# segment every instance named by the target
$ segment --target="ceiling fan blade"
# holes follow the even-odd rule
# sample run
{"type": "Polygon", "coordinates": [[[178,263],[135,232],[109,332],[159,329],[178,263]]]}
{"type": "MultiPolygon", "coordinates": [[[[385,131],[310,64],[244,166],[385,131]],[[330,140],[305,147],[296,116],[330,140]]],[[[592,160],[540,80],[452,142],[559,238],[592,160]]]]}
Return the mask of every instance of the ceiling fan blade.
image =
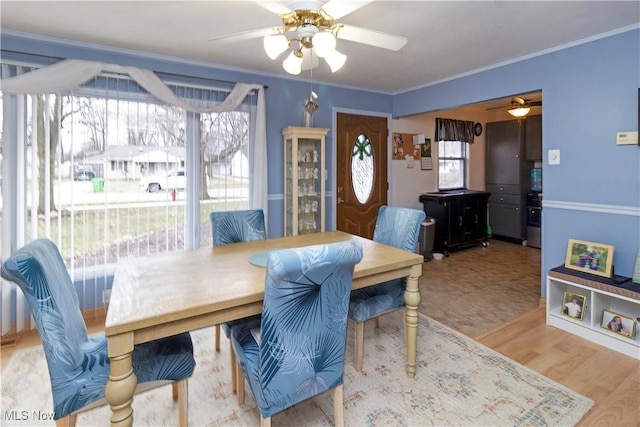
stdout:
{"type": "Polygon", "coordinates": [[[349,14],[362,7],[372,2],[374,0],[328,0],[321,8],[322,10],[333,18],[338,19],[349,14]]]}
{"type": "Polygon", "coordinates": [[[257,29],[219,36],[213,37],[208,40],[211,42],[215,41],[230,42],[235,42],[253,39],[263,37],[267,35],[283,33],[284,31],[282,27],[269,27],[267,28],[257,29]]]}
{"type": "Polygon", "coordinates": [[[266,9],[278,15],[287,14],[291,12],[291,9],[290,9],[282,3],[275,0],[253,0],[253,2],[266,9]]]}
{"type": "Polygon", "coordinates": [[[540,106],[542,105],[542,101],[533,101],[525,99],[521,97],[515,97],[511,99],[511,101],[512,105],[516,105],[516,104],[530,107],[535,106],[540,106]]]}
{"type": "Polygon", "coordinates": [[[372,46],[383,48],[396,51],[402,48],[407,42],[407,38],[400,36],[359,27],[348,25],[338,24],[337,27],[336,37],[338,38],[371,45],[372,46]]]}

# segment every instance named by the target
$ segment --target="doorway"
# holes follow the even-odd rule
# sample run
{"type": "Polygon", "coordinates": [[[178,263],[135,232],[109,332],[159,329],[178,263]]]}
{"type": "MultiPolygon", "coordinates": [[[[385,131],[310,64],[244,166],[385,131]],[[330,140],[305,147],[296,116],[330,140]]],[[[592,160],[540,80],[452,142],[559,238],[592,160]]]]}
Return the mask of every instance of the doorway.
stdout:
{"type": "Polygon", "coordinates": [[[336,229],[342,231],[372,239],[378,212],[380,207],[387,204],[388,185],[387,180],[387,155],[388,125],[386,117],[372,116],[344,113],[337,113],[336,132],[336,229]]]}

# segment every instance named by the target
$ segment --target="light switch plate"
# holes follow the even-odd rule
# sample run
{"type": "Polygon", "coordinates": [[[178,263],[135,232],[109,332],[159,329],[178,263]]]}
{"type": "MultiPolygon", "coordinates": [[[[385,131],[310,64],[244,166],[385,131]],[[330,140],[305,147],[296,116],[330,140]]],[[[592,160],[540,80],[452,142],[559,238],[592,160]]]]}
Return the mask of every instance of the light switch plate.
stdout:
{"type": "Polygon", "coordinates": [[[638,143],[638,131],[632,131],[628,132],[618,132],[616,136],[616,144],[619,145],[637,145],[638,143]]]}
{"type": "Polygon", "coordinates": [[[560,163],[560,150],[556,149],[552,150],[548,150],[548,164],[551,165],[559,165],[560,163]]]}

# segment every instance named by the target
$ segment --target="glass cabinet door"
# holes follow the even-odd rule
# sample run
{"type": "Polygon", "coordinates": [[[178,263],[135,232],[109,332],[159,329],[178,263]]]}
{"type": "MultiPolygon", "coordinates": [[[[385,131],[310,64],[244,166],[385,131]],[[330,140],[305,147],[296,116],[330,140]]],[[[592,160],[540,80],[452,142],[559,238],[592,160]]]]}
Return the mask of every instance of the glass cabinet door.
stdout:
{"type": "Polygon", "coordinates": [[[324,156],[325,140],[328,129],[301,127],[288,127],[282,130],[284,138],[285,170],[284,190],[285,216],[285,235],[292,235],[313,233],[325,230],[325,160],[324,156]]]}

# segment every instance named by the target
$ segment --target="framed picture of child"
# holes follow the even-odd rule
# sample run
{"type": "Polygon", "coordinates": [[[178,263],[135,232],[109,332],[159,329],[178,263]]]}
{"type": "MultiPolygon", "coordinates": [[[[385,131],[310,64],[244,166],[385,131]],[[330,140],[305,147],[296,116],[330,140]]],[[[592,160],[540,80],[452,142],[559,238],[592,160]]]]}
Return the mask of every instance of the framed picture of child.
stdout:
{"type": "Polygon", "coordinates": [[[565,263],[565,267],[571,269],[587,273],[604,277],[611,278],[612,274],[614,246],[605,244],[573,239],[569,239],[566,255],[565,263]]]}
{"type": "Polygon", "coordinates": [[[602,311],[602,316],[601,327],[615,333],[628,338],[633,339],[636,333],[636,327],[637,321],[634,319],[615,312],[610,311],[606,309],[602,311]]]}

